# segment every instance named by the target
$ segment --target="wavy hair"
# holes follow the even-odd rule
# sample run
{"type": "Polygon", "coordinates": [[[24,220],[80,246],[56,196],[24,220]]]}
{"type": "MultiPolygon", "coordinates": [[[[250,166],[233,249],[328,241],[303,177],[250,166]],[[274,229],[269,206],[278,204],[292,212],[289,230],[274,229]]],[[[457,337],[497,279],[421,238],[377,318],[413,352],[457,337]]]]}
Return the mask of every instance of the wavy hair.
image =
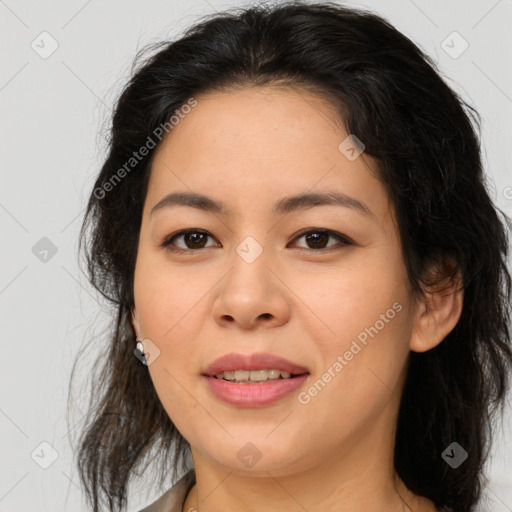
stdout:
{"type": "Polygon", "coordinates": [[[396,471],[410,490],[456,512],[470,512],[481,497],[485,480],[483,471],[495,430],[495,414],[503,411],[512,361],[510,328],[511,278],[507,265],[510,220],[494,205],[487,190],[480,151],[480,123],[478,113],[446,84],[435,64],[418,46],[377,14],[328,2],[318,3],[294,1],[271,6],[263,4],[230,10],[200,19],[178,39],[148,46],[136,56],[130,78],[116,101],[108,139],[108,153],[90,194],[80,233],[79,251],[85,254],[88,280],[115,310],[115,322],[92,376],[88,415],[80,433],[77,462],[83,488],[94,512],[105,502],[111,512],[125,510],[130,477],[138,474],[142,465],[163,458],[159,464],[161,483],[168,473],[169,460],[175,478],[189,446],[162,406],[147,370],[134,355],[135,337],[130,315],[134,304],[133,282],[141,220],[153,155],[159,144],[127,169],[126,162],[151,138],[194,96],[211,91],[231,91],[254,85],[298,88],[317,94],[334,104],[348,132],[364,142],[366,152],[378,163],[378,174],[394,206],[408,278],[414,295],[425,298],[424,292],[461,272],[464,298],[459,322],[437,347],[421,354],[412,352],[398,417],[394,458],[396,471]],[[468,459],[456,469],[450,468],[440,454],[455,440],[469,453],[468,459]]]}

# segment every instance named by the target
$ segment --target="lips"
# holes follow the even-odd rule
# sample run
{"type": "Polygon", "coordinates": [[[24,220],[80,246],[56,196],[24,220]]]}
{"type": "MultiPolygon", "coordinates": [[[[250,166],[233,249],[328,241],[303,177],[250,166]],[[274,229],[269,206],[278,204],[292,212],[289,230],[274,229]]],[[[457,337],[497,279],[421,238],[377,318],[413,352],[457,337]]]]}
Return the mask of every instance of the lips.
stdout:
{"type": "Polygon", "coordinates": [[[306,373],[299,376],[284,379],[280,379],[263,382],[243,384],[237,383],[202,375],[201,377],[210,390],[212,396],[220,402],[239,408],[258,408],[270,406],[290,396],[304,386],[310,374],[306,373]]]}
{"type": "Polygon", "coordinates": [[[294,375],[300,375],[309,373],[307,368],[294,363],[286,359],[267,353],[255,353],[248,355],[233,353],[229,353],[213,361],[202,373],[202,375],[212,377],[219,373],[223,372],[241,370],[253,370],[276,369],[288,372],[294,375]]]}

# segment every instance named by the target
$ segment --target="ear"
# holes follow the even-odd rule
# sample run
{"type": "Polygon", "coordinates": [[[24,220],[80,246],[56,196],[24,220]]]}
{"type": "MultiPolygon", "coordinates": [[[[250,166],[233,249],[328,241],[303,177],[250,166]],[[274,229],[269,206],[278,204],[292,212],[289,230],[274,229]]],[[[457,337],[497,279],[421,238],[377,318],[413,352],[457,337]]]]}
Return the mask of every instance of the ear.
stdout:
{"type": "Polygon", "coordinates": [[[137,319],[137,315],[136,310],[134,307],[132,310],[132,320],[131,322],[133,327],[136,334],[141,333],[140,325],[138,320],[137,319]]]}
{"type": "Polygon", "coordinates": [[[456,274],[445,278],[432,289],[425,292],[426,299],[418,302],[416,314],[414,320],[413,330],[410,341],[410,350],[417,352],[424,352],[433,348],[443,341],[446,336],[451,332],[456,325],[461,315],[463,303],[463,289],[461,272],[457,270],[456,274]]]}

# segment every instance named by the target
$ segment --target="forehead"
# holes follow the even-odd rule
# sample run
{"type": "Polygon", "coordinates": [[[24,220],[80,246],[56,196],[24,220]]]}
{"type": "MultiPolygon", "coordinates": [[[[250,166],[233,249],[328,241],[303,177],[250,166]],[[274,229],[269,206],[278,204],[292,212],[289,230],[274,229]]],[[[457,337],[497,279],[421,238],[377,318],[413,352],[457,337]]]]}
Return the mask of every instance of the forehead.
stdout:
{"type": "Polygon", "coordinates": [[[374,203],[388,200],[382,184],[375,178],[375,163],[368,157],[349,160],[340,148],[349,135],[343,125],[343,121],[331,102],[305,91],[267,87],[252,87],[236,91],[207,93],[196,97],[197,103],[173,128],[160,145],[153,161],[148,196],[154,205],[163,194],[178,189],[222,197],[225,202],[247,207],[260,199],[326,189],[338,190],[348,195],[367,199],[374,203]]]}
{"type": "MultiPolygon", "coordinates": [[[[237,157],[260,161],[266,159],[274,161],[281,159],[298,159],[306,148],[315,150],[310,157],[318,156],[320,147],[336,150],[341,136],[346,136],[340,117],[331,103],[304,90],[288,88],[263,87],[259,86],[223,92],[216,91],[203,94],[195,98],[197,103],[172,129],[167,137],[160,146],[157,153],[170,151],[176,155],[194,148],[209,150],[211,157],[221,158],[226,150],[230,159],[237,157]]],[[[189,153],[188,158],[200,158],[203,154],[189,153]]]]}

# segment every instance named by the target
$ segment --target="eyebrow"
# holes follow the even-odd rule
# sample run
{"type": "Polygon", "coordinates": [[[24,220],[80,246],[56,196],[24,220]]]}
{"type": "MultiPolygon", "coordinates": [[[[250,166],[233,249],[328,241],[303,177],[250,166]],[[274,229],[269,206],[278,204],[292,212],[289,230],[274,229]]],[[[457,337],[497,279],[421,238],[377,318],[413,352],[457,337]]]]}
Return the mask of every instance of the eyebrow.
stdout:
{"type": "MultiPolygon", "coordinates": [[[[374,216],[373,212],[362,202],[341,192],[318,192],[316,193],[306,193],[285,197],[276,202],[273,207],[272,213],[276,215],[283,215],[292,212],[306,209],[317,206],[331,205],[345,207],[352,209],[366,216],[374,216]]],[[[188,206],[203,211],[226,216],[232,216],[232,212],[225,203],[206,195],[196,193],[184,192],[173,192],[163,197],[151,210],[150,216],[161,209],[174,206],[188,206]]]]}

